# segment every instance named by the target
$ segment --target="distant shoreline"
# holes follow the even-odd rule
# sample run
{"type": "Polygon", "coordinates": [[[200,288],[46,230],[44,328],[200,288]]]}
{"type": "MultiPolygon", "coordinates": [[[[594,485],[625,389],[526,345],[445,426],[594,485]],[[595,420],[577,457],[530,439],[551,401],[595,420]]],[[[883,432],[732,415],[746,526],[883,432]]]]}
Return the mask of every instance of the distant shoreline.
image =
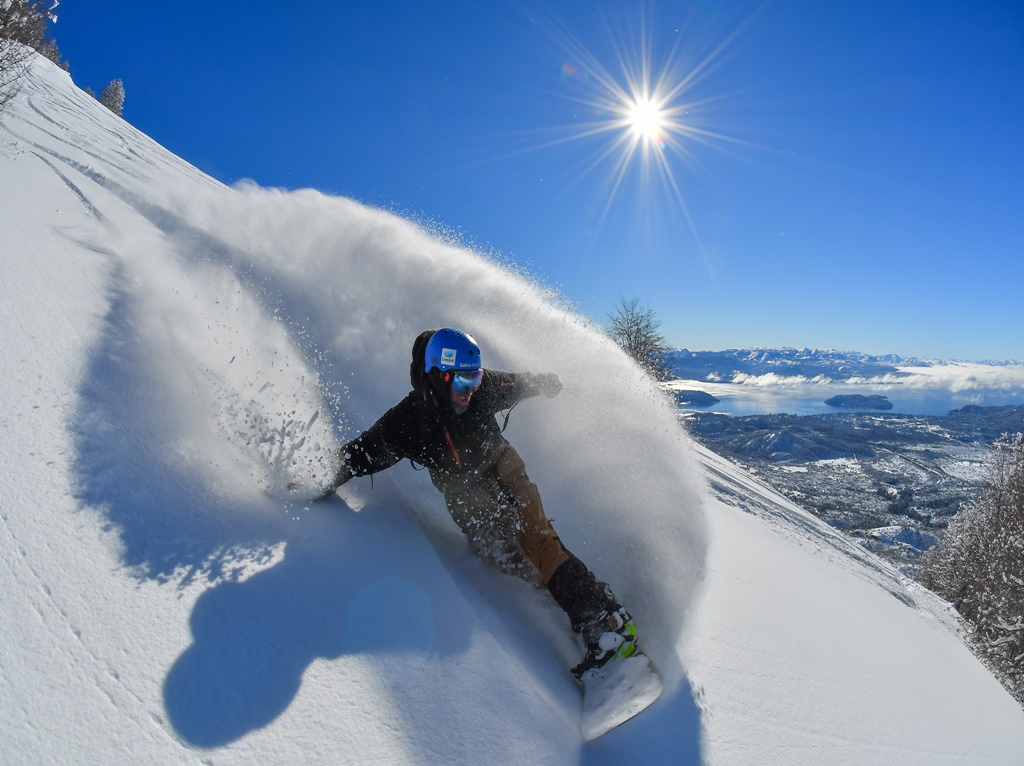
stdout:
{"type": "MultiPolygon", "coordinates": [[[[839,409],[825,402],[837,396],[864,396],[865,385],[839,382],[821,383],[808,382],[777,384],[724,383],[694,380],[672,380],[661,385],[675,397],[680,408],[697,412],[713,412],[734,416],[782,414],[809,415],[843,412],[880,412],[877,407],[851,403],[839,409]],[[698,400],[683,391],[700,393],[709,398],[698,400]]],[[[1024,389],[978,388],[955,390],[941,387],[911,386],[893,383],[887,386],[872,385],[873,395],[881,396],[892,405],[885,412],[910,416],[942,416],[966,406],[1012,406],[1024,404],[1024,389]]]]}

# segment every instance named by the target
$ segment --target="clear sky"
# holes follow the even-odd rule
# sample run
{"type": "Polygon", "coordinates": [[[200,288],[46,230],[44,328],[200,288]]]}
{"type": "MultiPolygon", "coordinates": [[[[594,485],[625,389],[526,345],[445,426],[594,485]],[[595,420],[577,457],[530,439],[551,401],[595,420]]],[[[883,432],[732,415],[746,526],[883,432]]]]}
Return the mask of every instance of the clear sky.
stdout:
{"type": "Polygon", "coordinates": [[[563,0],[546,4],[495,0],[356,2],[179,2],[128,6],[106,0],[62,0],[54,35],[78,85],[98,91],[115,77],[126,83],[125,119],[183,158],[228,184],[248,178],[266,186],[321,189],[422,219],[527,268],[601,322],[621,298],[638,297],[655,309],[669,343],[700,351],[755,346],[802,346],[940,358],[1024,360],[1024,5],[1017,0],[972,3],[941,0],[869,0],[865,2],[680,0],[649,2],[563,0]]]}

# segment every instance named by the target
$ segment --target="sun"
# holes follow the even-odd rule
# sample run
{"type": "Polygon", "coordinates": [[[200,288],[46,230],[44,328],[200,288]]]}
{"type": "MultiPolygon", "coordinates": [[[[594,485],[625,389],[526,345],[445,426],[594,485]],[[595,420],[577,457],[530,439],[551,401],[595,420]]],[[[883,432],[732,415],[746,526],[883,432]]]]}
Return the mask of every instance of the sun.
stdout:
{"type": "Polygon", "coordinates": [[[662,134],[668,125],[667,113],[662,104],[648,96],[640,96],[626,105],[626,120],[633,135],[645,141],[655,141],[663,144],[662,134]]]}

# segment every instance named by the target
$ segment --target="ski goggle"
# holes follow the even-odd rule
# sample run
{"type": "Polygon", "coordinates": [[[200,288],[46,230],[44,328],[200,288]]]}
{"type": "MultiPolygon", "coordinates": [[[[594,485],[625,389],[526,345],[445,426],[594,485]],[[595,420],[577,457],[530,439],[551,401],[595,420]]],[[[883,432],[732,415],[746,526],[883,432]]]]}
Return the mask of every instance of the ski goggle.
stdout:
{"type": "Polygon", "coordinates": [[[483,377],[483,369],[476,370],[456,371],[450,371],[445,375],[449,380],[453,391],[462,394],[469,394],[473,393],[480,387],[483,377]]]}

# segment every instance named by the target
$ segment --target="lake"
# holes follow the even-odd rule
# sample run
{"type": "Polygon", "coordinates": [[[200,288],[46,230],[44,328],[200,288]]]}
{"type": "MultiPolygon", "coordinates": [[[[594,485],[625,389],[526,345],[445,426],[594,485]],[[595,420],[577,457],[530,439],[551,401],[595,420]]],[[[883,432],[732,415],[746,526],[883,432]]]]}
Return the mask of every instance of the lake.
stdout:
{"type": "Polygon", "coordinates": [[[946,415],[949,411],[969,405],[999,406],[1024,404],[1024,388],[974,389],[955,391],[943,388],[928,388],[893,385],[856,385],[837,383],[799,383],[765,386],[687,381],[673,381],[670,387],[674,390],[698,390],[711,394],[722,401],[703,407],[681,405],[681,409],[688,411],[711,412],[738,416],[782,413],[800,415],[851,412],[870,412],[912,415],[946,415]],[[893,404],[892,410],[877,410],[865,408],[833,407],[824,403],[830,397],[844,394],[883,395],[893,404]]]}

